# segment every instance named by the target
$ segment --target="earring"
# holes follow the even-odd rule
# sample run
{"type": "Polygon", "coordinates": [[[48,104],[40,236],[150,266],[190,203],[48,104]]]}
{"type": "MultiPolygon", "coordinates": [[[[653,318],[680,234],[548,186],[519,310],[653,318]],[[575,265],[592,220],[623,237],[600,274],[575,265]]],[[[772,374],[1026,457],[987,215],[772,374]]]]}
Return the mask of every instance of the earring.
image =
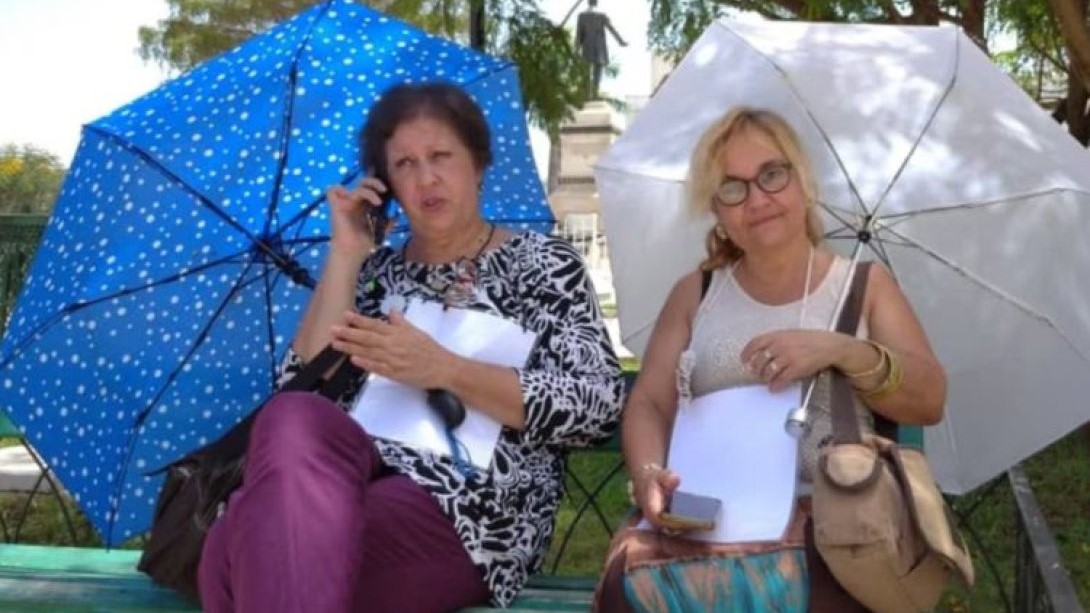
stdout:
{"type": "Polygon", "coordinates": [[[715,236],[719,239],[724,241],[728,239],[728,234],[725,228],[720,224],[716,224],[714,230],[715,236]]]}

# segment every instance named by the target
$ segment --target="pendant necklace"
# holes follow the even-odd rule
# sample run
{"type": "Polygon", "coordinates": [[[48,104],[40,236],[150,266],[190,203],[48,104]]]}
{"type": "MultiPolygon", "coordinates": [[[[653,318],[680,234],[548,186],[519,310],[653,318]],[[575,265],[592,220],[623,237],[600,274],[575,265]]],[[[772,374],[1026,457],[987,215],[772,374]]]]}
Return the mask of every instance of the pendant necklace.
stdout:
{"type": "MultiPolygon", "coordinates": [[[[462,305],[472,301],[475,295],[475,291],[478,274],[478,260],[493,239],[496,229],[495,223],[488,223],[488,232],[472,257],[461,256],[453,264],[453,279],[449,280],[440,277],[429,272],[425,285],[432,294],[440,297],[445,308],[462,305]]],[[[406,255],[408,244],[408,240],[402,248],[402,260],[407,261],[406,255]]]]}

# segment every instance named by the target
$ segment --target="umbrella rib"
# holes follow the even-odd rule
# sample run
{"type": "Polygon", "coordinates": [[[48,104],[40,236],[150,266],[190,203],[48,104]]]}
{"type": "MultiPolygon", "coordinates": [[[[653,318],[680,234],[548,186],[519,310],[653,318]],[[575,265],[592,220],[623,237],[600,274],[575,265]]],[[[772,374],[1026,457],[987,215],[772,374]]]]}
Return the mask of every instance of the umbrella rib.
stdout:
{"type": "Polygon", "coordinates": [[[854,233],[856,230],[847,216],[852,214],[851,212],[840,209],[822,201],[818,201],[819,206],[837,221],[841,223],[844,228],[854,233]]]}
{"type": "Polygon", "coordinates": [[[6,367],[9,363],[20,355],[42,332],[72,313],[91,307],[103,302],[154,288],[158,286],[168,284],[193,274],[202,272],[231,261],[247,251],[231,254],[230,255],[146,284],[135,288],[127,288],[108,295],[91,300],[77,302],[65,306],[51,317],[32,329],[15,347],[10,355],[0,361],[0,370],[6,367]]]}
{"type": "MultiPolygon", "coordinates": [[[[273,324],[273,316],[272,295],[277,279],[270,282],[270,278],[274,276],[266,265],[264,272],[261,277],[264,281],[264,292],[266,315],[267,341],[267,346],[270,363],[270,371],[272,378],[271,384],[275,385],[276,371],[275,338],[275,327],[273,324]]],[[[277,274],[279,270],[274,268],[277,274]]]]}
{"type": "MultiPolygon", "coordinates": [[[[874,253],[891,272],[893,271],[890,258],[886,248],[887,241],[875,235],[867,244],[868,248],[874,253]]],[[[896,280],[896,276],[893,272],[895,280],[896,280]]]]}
{"type": "Polygon", "coordinates": [[[895,235],[907,244],[919,250],[944,265],[963,278],[1043,324],[1054,331],[1074,352],[1082,357],[1085,361],[1090,362],[1090,356],[1084,351],[1055,323],[1051,317],[1035,309],[1012,295],[993,285],[986,282],[959,265],[918,241],[903,235],[890,228],[885,229],[895,235]]]}
{"type": "Polygon", "coordinates": [[[213,325],[245,284],[240,281],[256,262],[251,261],[248,266],[240,272],[235,284],[225,296],[199,333],[184,357],[179,361],[178,365],[168,376],[159,390],[140,413],[135,418],[129,439],[127,443],[125,456],[120,466],[118,477],[118,483],[112,507],[109,511],[107,534],[108,542],[112,540],[114,525],[120,510],[120,501],[122,497],[125,480],[125,475],[129,469],[129,464],[135,451],[136,443],[142,428],[147,417],[166,391],[177,378],[181,371],[208,336],[213,325]]]}
{"type": "Polygon", "coordinates": [[[278,158],[274,181],[266,211],[264,234],[268,235],[273,217],[276,213],[283,181],[283,177],[288,161],[288,147],[296,97],[296,89],[299,60],[304,48],[311,39],[314,29],[329,10],[333,0],[325,2],[320,12],[314,19],[294,53],[288,75],[287,91],[282,123],[280,142],[280,154],[278,158]]]}
{"type": "Polygon", "coordinates": [[[187,192],[231,227],[255,243],[259,240],[256,237],[224,211],[207,196],[189,184],[176,174],[159,162],[147,152],[135,145],[110,132],[91,124],[86,129],[114,142],[123,148],[129,151],[154,168],[177,186],[187,192]]]}
{"type": "Polygon", "coordinates": [[[943,104],[949,96],[957,81],[958,67],[960,62],[961,48],[961,39],[952,28],[951,34],[954,38],[954,53],[953,70],[940,97],[932,109],[924,125],[882,194],[875,204],[872,214],[876,215],[909,163],[923,139],[927,134],[943,104]]]}
{"type": "Polygon", "coordinates": [[[866,213],[867,209],[860,194],[839,153],[833,145],[830,137],[823,127],[817,120],[812,111],[806,103],[784,69],[778,65],[767,55],[742,36],[732,30],[732,34],[750,48],[780,75],[788,87],[793,97],[806,114],[828,148],[847,181],[850,192],[854,196],[859,207],[866,213]]]}
{"type": "MultiPolygon", "coordinates": [[[[300,232],[301,230],[301,222],[305,219],[322,203],[326,201],[326,194],[323,192],[314,200],[302,208],[288,221],[280,225],[278,232],[282,235],[285,230],[297,224],[300,232]]],[[[360,171],[357,170],[350,173],[343,178],[340,184],[346,187],[360,175],[360,171]]]]}
{"type": "MultiPolygon", "coordinates": [[[[87,125],[86,129],[93,132],[127,150],[155,169],[176,185],[196,199],[229,226],[241,234],[249,240],[255,249],[263,253],[277,265],[286,271],[295,271],[299,270],[295,262],[286,260],[270,245],[266,241],[256,237],[248,230],[224,211],[208,197],[184,181],[176,174],[160,163],[146,151],[114,134],[92,125],[87,125]]],[[[297,278],[293,275],[292,279],[300,284],[307,285],[302,279],[310,276],[303,270],[306,277],[297,278]]]]}
{"type": "Polygon", "coordinates": [[[917,217],[963,210],[970,210],[1008,204],[1018,201],[1033,198],[1068,193],[1079,194],[1090,196],[1090,191],[1067,187],[1055,187],[1046,189],[992,199],[973,202],[958,203],[940,207],[936,207],[915,211],[908,211],[882,217],[883,225],[888,228],[892,226],[891,221],[899,223],[910,220],[917,217]]]}

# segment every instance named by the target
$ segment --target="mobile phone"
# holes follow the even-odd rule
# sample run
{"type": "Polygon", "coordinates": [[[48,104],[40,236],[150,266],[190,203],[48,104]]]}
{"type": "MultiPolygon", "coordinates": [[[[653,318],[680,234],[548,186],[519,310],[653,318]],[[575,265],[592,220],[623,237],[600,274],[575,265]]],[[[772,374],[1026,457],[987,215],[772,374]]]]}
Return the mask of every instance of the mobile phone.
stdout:
{"type": "Polygon", "coordinates": [[[713,497],[694,494],[682,491],[675,491],[671,496],[664,511],[659,520],[669,528],[684,530],[707,531],[715,529],[716,519],[722,504],[720,500],[713,497]]]}
{"type": "Polygon", "coordinates": [[[388,183],[385,182],[388,190],[382,194],[382,203],[378,206],[370,206],[367,213],[370,218],[370,226],[373,231],[373,240],[375,246],[381,246],[384,242],[387,226],[390,208],[393,195],[388,183]]]}
{"type": "Polygon", "coordinates": [[[376,167],[369,170],[365,176],[375,178],[385,186],[386,191],[378,194],[381,199],[381,204],[377,206],[369,206],[367,213],[373,233],[373,242],[376,247],[381,246],[385,239],[391,205],[394,195],[388,174],[376,167]]]}

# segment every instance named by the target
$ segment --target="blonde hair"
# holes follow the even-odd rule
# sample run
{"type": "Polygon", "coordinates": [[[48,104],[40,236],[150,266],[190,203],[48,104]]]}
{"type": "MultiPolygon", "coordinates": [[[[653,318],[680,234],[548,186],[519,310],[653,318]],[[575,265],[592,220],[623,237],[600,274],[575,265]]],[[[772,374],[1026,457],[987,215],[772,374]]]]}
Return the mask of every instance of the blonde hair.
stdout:
{"type": "MultiPolygon", "coordinates": [[[[748,129],[756,129],[771,139],[784,155],[798,177],[805,200],[807,235],[812,244],[818,245],[822,242],[824,233],[821,220],[814,206],[817,200],[817,189],[810,162],[803,150],[797,134],[781,116],[771,111],[743,106],[732,109],[705,131],[698,142],[692,156],[687,184],[689,203],[694,213],[699,215],[715,208],[714,195],[723,178],[719,160],[722,150],[732,137],[748,129]]],[[[724,267],[740,259],[745,253],[728,238],[717,236],[717,227],[713,225],[706,238],[706,258],[700,265],[701,270],[712,270],[724,267]]]]}

